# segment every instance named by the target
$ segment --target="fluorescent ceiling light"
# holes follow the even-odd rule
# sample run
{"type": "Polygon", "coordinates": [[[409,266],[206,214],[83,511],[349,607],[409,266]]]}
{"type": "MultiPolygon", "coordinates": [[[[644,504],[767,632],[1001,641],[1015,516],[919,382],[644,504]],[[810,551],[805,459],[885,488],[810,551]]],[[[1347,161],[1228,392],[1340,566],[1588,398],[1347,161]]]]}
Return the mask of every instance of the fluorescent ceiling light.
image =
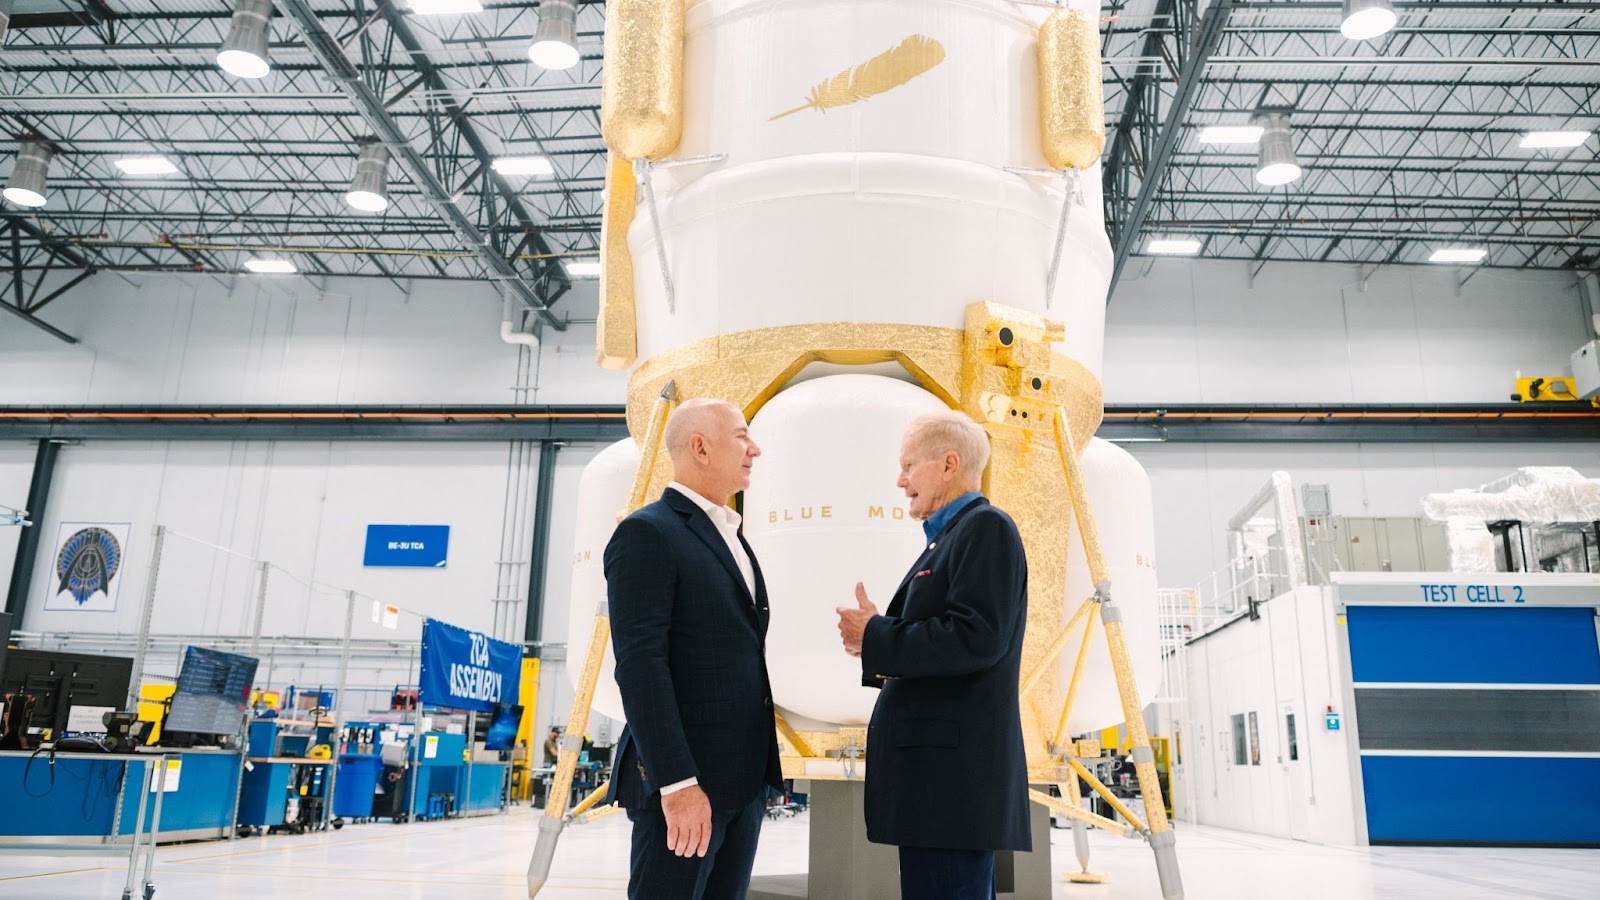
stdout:
{"type": "Polygon", "coordinates": [[[352,190],[347,193],[345,197],[347,205],[359,211],[368,212],[381,212],[387,209],[390,204],[388,199],[383,195],[375,192],[358,190],[352,190]]]}
{"type": "Polygon", "coordinates": [[[50,146],[41,141],[20,141],[12,172],[5,185],[3,197],[16,205],[32,208],[43,207],[47,202],[46,195],[49,165],[54,154],[50,146]]]}
{"type": "Polygon", "coordinates": [[[1519,146],[1523,149],[1567,149],[1581,146],[1592,134],[1587,131],[1565,130],[1563,131],[1539,131],[1524,133],[1519,146]]]}
{"type": "Polygon", "coordinates": [[[290,260],[274,259],[257,259],[246,260],[243,266],[252,272],[262,274],[292,274],[297,272],[295,265],[290,260]]]}
{"type": "Polygon", "coordinates": [[[1146,253],[1166,255],[1195,255],[1199,253],[1201,248],[1201,243],[1198,239],[1190,238],[1152,238],[1146,246],[1146,253]]]}
{"type": "Polygon", "coordinates": [[[1255,176],[1257,182],[1265,186],[1278,186],[1288,184],[1300,178],[1303,172],[1302,168],[1296,163],[1292,162],[1267,164],[1258,169],[1255,176]]]}
{"type": "Polygon", "coordinates": [[[1259,142],[1264,131],[1263,127],[1255,125],[1237,125],[1233,126],[1213,125],[1202,128],[1198,141],[1204,144],[1253,144],[1259,142]]]}
{"type": "Polygon", "coordinates": [[[577,11],[576,0],[541,0],[538,10],[538,20],[534,37],[528,51],[529,58],[535,64],[546,69],[562,70],[571,68],[579,62],[580,56],[577,46],[577,11]]]}
{"type": "Polygon", "coordinates": [[[1303,171],[1294,152],[1288,114],[1283,112],[1273,112],[1260,115],[1256,120],[1264,127],[1258,150],[1258,165],[1255,175],[1256,182],[1264,186],[1274,187],[1290,183],[1301,177],[1303,171]]]}
{"type": "Polygon", "coordinates": [[[565,264],[567,274],[573,278],[596,278],[601,274],[601,263],[597,257],[583,257],[568,260],[565,264]]]}
{"type": "Polygon", "coordinates": [[[1353,40],[1368,40],[1382,35],[1393,29],[1397,22],[1397,15],[1390,0],[1344,0],[1341,33],[1347,38],[1353,40]]]}
{"type": "Polygon", "coordinates": [[[1438,263],[1479,263],[1487,256],[1487,249],[1480,247],[1448,247],[1435,250],[1429,258],[1429,262],[1438,263]]]}
{"type": "Polygon", "coordinates": [[[256,79],[266,76],[270,72],[269,51],[270,33],[269,24],[273,9],[272,0],[235,0],[234,10],[229,29],[216,57],[217,66],[235,77],[256,79]]]}
{"type": "Polygon", "coordinates": [[[362,144],[359,152],[351,188],[345,198],[348,206],[363,212],[383,212],[390,204],[387,194],[387,178],[386,169],[390,154],[383,145],[373,142],[362,144]]]}
{"type": "Polygon", "coordinates": [[[41,207],[47,204],[47,198],[42,194],[27,188],[15,187],[6,187],[3,192],[4,199],[21,206],[28,207],[41,207]]]}
{"type": "Polygon", "coordinates": [[[519,176],[546,177],[554,174],[553,162],[547,157],[541,156],[524,156],[520,157],[502,157],[493,161],[492,166],[495,171],[502,175],[519,176]]]}
{"type": "Polygon", "coordinates": [[[136,176],[158,176],[175,174],[180,171],[175,164],[164,156],[151,156],[127,157],[118,159],[113,162],[125,175],[136,176]]]}
{"type": "Polygon", "coordinates": [[[466,14],[481,12],[484,7],[476,0],[410,0],[410,8],[413,13],[423,15],[466,14]]]}

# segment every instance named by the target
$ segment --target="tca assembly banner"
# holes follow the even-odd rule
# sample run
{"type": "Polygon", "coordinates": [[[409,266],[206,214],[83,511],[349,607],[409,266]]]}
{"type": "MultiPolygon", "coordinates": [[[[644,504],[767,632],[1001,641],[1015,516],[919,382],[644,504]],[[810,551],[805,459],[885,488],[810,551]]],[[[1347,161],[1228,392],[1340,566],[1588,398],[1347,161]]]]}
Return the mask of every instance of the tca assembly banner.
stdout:
{"type": "Polygon", "coordinates": [[[522,652],[518,645],[503,642],[432,619],[425,619],[422,636],[419,694],[421,702],[430,705],[464,710],[491,711],[496,704],[514,705],[518,701],[522,652]]]}

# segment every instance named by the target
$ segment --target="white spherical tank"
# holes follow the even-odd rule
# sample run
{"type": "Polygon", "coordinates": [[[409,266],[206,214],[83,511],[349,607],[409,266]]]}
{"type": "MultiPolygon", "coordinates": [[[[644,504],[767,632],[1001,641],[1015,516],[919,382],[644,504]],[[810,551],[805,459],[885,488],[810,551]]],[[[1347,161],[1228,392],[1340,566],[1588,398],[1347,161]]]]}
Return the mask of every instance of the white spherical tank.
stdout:
{"type": "Polygon", "coordinates": [[[857,726],[869,720],[878,692],[861,686],[860,662],[844,653],[837,629],[836,606],[853,605],[855,583],[864,582],[870,599],[882,610],[925,544],[920,525],[910,518],[903,492],[896,486],[900,446],[906,428],[918,415],[948,409],[943,402],[914,384],[884,376],[849,374],[824,377],[792,385],[777,395],[756,414],[750,430],[764,454],[756,462],[750,488],[745,492],[745,533],[761,565],[768,587],[771,615],[767,644],[767,665],[777,706],[818,722],[857,726]]]}
{"type": "MultiPolygon", "coordinates": [[[[1156,574],[1154,568],[1154,516],[1150,481],[1142,466],[1130,454],[1110,442],[1094,438],[1079,461],[1111,577],[1112,596],[1123,617],[1125,639],[1134,670],[1141,707],[1151,702],[1162,684],[1156,574]]],[[[1068,727],[1068,734],[1080,734],[1118,724],[1125,721],[1103,630],[1098,624],[1091,636],[1089,650],[1068,727]]],[[[1062,623],[1095,591],[1075,521],[1072,529],[1062,623]]],[[[1061,697],[1065,696],[1082,639],[1081,629],[1068,640],[1058,663],[1061,697]]],[[[1056,724],[1052,719],[1046,727],[1053,730],[1056,724]]]]}
{"type": "MultiPolygon", "coordinates": [[[[569,685],[575,692],[592,632],[595,609],[607,596],[603,565],[604,550],[616,528],[619,514],[625,510],[641,454],[634,440],[627,438],[601,450],[585,468],[579,481],[567,642],[567,659],[563,668],[569,685]]],[[[618,721],[624,720],[622,701],[614,676],[614,651],[608,642],[592,705],[593,710],[618,721]]]]}

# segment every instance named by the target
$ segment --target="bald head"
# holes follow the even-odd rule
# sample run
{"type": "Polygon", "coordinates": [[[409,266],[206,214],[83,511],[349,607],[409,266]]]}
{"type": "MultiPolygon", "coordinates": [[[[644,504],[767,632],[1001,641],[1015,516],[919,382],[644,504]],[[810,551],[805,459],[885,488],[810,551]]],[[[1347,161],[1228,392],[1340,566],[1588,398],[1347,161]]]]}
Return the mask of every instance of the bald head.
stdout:
{"type": "Polygon", "coordinates": [[[761,452],[751,439],[743,413],[727,401],[708,398],[695,398],[680,404],[669,417],[663,433],[663,445],[672,459],[675,480],[714,502],[725,503],[730,496],[748,487],[753,460],[761,452]]]}

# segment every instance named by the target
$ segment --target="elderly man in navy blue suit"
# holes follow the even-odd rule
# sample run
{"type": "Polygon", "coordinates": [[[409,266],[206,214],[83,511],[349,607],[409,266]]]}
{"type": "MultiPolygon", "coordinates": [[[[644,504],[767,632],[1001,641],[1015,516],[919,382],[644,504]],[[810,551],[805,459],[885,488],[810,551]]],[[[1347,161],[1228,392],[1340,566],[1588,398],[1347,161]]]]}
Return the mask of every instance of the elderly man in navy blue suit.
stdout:
{"type": "Polygon", "coordinates": [[[748,487],[752,465],[759,453],[741,411],[726,402],[700,399],[685,402],[670,415],[662,440],[673,462],[674,479],[660,498],[622,521],[603,554],[617,678],[628,722],[614,760],[612,795],[634,822],[628,896],[634,900],[738,900],[746,895],[765,808],[765,789],[782,783],[764,644],[769,615],[767,593],[759,565],[740,531],[740,516],[727,505],[732,496],[748,487]]]}
{"type": "Polygon", "coordinates": [[[984,429],[963,414],[946,411],[921,417],[910,426],[902,446],[899,484],[909,499],[911,517],[921,520],[928,542],[881,616],[858,582],[856,606],[838,608],[845,649],[862,660],[864,684],[882,689],[868,730],[865,814],[869,841],[899,846],[902,900],[988,900],[993,896],[995,850],[1031,850],[1027,773],[1018,692],[1026,610],[1027,570],[1022,541],[1013,520],[978,493],[990,450],[984,429]]]}

